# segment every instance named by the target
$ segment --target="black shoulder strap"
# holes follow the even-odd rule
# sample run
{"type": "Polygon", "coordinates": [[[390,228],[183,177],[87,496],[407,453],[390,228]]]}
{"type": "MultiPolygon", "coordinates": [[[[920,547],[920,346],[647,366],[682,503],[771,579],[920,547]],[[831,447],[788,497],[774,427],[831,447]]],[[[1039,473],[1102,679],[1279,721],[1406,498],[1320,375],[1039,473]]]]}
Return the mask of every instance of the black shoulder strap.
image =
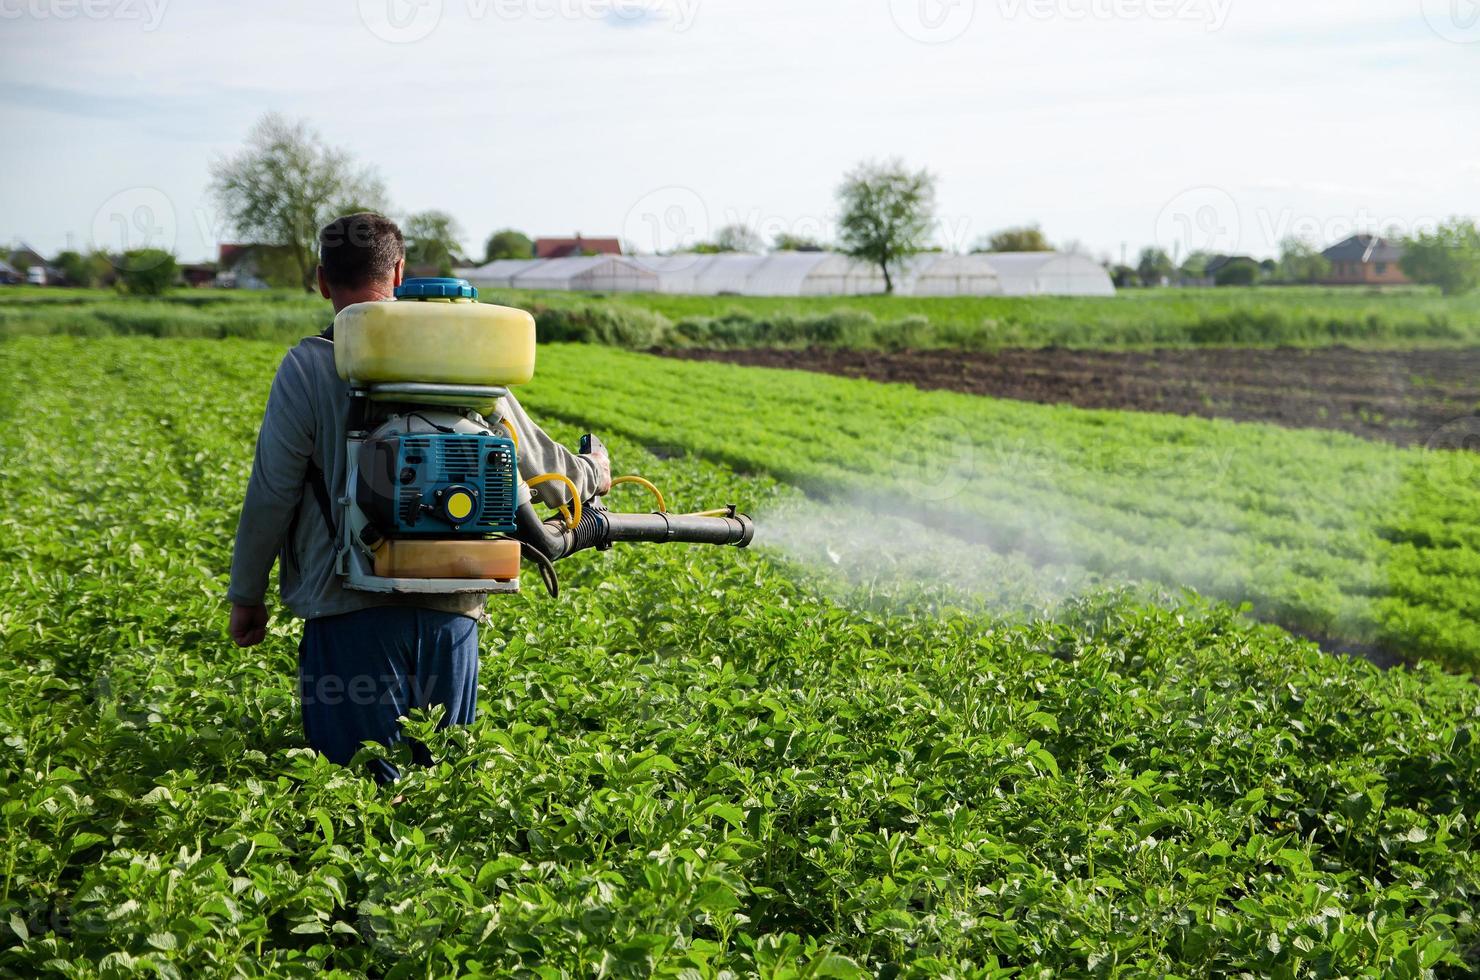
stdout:
{"type": "Polygon", "coordinates": [[[307,482],[316,500],[327,528],[334,536],[336,528],[331,500],[324,474],[316,463],[309,461],[307,465],[307,482]]]}
{"type": "MultiPolygon", "coordinates": [[[[307,462],[306,480],[315,498],[326,526],[332,536],[337,542],[337,523],[334,519],[334,511],[324,472],[312,459],[307,462]]],[[[318,336],[333,342],[333,323],[332,323],[318,336]]]]}

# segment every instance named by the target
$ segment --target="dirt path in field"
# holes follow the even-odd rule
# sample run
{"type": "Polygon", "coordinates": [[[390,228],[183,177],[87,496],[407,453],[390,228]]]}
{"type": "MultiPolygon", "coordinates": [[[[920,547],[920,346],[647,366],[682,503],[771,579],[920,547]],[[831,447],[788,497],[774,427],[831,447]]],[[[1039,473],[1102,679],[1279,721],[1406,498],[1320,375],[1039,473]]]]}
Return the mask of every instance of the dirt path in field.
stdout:
{"type": "Polygon", "coordinates": [[[1423,444],[1445,423],[1480,411],[1480,349],[1401,351],[1365,351],[1336,347],[1313,349],[1173,349],[1144,352],[1084,351],[1059,348],[1007,350],[995,353],[940,351],[877,352],[823,349],[791,350],[663,350],[655,352],[678,358],[799,369],[1050,404],[1065,403],[1081,407],[1149,411],[1338,430],[1402,445],[1423,444]]]}

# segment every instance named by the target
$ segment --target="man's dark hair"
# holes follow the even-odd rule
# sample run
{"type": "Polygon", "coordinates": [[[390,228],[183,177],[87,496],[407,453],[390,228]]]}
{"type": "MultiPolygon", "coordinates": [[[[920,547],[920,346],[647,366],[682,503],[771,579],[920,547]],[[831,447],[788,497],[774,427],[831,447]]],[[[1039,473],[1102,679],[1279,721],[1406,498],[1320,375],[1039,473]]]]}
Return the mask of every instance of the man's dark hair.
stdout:
{"type": "Polygon", "coordinates": [[[319,236],[320,261],[330,286],[345,288],[359,288],[392,277],[396,263],[404,257],[404,237],[398,226],[389,218],[373,212],[363,212],[337,218],[322,229],[319,236]]]}

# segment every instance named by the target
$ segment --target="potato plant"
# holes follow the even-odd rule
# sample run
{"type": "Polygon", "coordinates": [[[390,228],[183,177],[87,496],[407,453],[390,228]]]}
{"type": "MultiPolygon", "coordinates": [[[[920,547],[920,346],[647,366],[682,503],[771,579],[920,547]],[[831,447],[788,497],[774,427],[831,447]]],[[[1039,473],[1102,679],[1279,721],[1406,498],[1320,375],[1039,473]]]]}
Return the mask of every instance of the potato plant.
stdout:
{"type": "Polygon", "coordinates": [[[744,471],[768,474],[857,515],[912,516],[970,543],[1047,564],[1087,570],[1113,580],[1144,579],[1251,606],[1256,616],[1343,646],[1371,647],[1400,658],[1429,657],[1463,672],[1480,668],[1480,622],[1472,586],[1480,552],[1480,458],[1469,452],[1406,450],[1337,433],[1150,414],[1079,410],[795,372],[661,359],[606,349],[554,346],[544,349],[539,376],[525,399],[534,411],[621,432],[650,447],[679,446],[744,471]]]}
{"type": "MultiPolygon", "coordinates": [[[[764,551],[634,548],[572,559],[559,602],[531,591],[496,603],[484,641],[479,722],[445,734],[413,719],[438,761],[387,790],[304,749],[294,706],[295,625],[276,620],[263,647],[239,651],[224,637],[224,575],[250,444],[280,347],[246,343],[46,339],[0,343],[1,452],[0,617],[0,816],[0,972],[90,977],[519,975],[712,977],[1461,976],[1480,968],[1475,920],[1480,691],[1431,665],[1382,673],[1216,605],[1098,592],[1069,603],[1056,620],[1019,621],[857,600],[764,551]]],[[[676,430],[661,460],[621,436],[609,440],[616,458],[660,481],[679,508],[733,495],[761,514],[798,496],[795,489],[671,450],[698,430],[676,430]]],[[[637,364],[621,361],[630,411],[659,411],[637,364]]],[[[574,361],[553,356],[538,398],[577,384],[574,361]]],[[[625,418],[595,404],[604,432],[625,418]]]]}

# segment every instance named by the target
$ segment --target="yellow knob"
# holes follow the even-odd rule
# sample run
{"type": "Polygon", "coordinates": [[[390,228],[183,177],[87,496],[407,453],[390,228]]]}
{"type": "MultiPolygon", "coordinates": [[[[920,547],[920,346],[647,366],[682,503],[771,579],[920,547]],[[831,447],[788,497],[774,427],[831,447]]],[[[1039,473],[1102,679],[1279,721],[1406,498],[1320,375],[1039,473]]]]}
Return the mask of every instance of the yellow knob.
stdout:
{"type": "Polygon", "coordinates": [[[446,511],[451,518],[458,521],[465,520],[473,511],[473,499],[465,492],[459,491],[450,495],[445,502],[446,511]]]}

